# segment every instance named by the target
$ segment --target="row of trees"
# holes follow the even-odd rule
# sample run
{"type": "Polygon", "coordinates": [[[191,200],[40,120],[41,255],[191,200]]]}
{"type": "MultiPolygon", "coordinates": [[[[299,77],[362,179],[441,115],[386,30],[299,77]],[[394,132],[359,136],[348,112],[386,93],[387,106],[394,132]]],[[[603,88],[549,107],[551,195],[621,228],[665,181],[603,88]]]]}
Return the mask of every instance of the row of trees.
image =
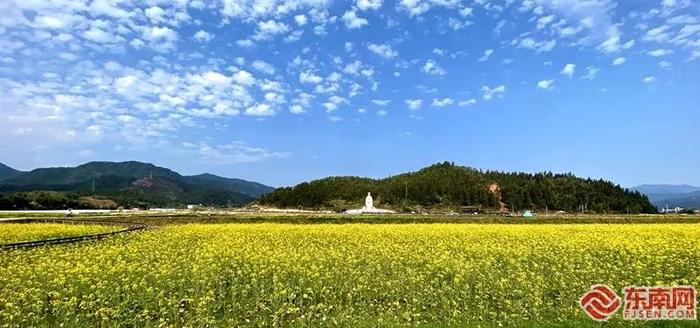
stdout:
{"type": "Polygon", "coordinates": [[[327,208],[340,209],[361,206],[367,192],[372,192],[376,203],[402,210],[406,210],[416,206],[425,207],[452,207],[474,205],[490,208],[500,208],[501,202],[510,209],[543,209],[571,211],[586,210],[600,212],[608,212],[651,213],[657,211],[645,196],[637,192],[630,192],[608,181],[577,178],[571,174],[540,173],[536,174],[520,173],[507,173],[492,171],[481,171],[444,162],[423,169],[417,172],[403,174],[378,180],[374,179],[354,177],[333,177],[302,183],[293,187],[281,188],[259,198],[259,203],[287,208],[327,208]],[[497,185],[501,192],[493,192],[488,189],[493,184],[497,185]]]}
{"type": "Polygon", "coordinates": [[[54,191],[33,191],[31,192],[19,192],[8,194],[0,194],[0,210],[36,210],[80,208],[93,208],[93,203],[73,193],[54,191]]]}
{"type": "Polygon", "coordinates": [[[0,209],[13,210],[58,209],[77,208],[101,208],[102,204],[98,202],[85,201],[85,199],[110,199],[120,206],[127,208],[137,207],[141,208],[156,207],[179,207],[188,204],[201,204],[215,206],[227,206],[238,205],[255,200],[252,196],[238,192],[225,189],[220,186],[205,183],[197,184],[174,180],[165,177],[143,178],[120,177],[109,175],[73,184],[43,185],[26,185],[0,184],[0,209]]]}

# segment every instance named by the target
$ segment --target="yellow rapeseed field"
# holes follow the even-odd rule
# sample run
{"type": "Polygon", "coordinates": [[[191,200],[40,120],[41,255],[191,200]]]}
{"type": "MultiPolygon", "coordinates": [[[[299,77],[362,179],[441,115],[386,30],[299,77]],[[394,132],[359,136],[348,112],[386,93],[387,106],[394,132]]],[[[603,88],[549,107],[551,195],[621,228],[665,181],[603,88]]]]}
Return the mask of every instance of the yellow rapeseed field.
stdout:
{"type": "MultiPolygon", "coordinates": [[[[598,326],[580,311],[576,301],[594,283],[605,283],[618,290],[628,285],[700,285],[700,226],[692,224],[594,225],[380,224],[190,224],[170,226],[86,243],[0,252],[0,327],[73,326],[229,327],[244,326],[342,326],[346,327],[411,325],[496,326],[598,326]]],[[[616,314],[607,326],[628,325],[616,314]]]]}
{"type": "Polygon", "coordinates": [[[50,223],[33,223],[29,224],[11,223],[2,223],[0,226],[0,244],[56,238],[77,236],[94,234],[113,231],[120,227],[90,224],[72,224],[50,223]]]}

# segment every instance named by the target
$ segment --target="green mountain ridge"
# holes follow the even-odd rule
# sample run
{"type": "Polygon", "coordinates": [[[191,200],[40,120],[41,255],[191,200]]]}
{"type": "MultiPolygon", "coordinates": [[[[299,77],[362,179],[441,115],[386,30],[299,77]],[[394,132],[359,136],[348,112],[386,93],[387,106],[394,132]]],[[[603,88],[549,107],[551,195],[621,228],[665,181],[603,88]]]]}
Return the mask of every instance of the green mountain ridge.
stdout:
{"type": "Polygon", "coordinates": [[[378,207],[382,206],[406,212],[450,208],[458,211],[462,206],[479,206],[497,211],[514,210],[563,210],[569,212],[587,211],[602,213],[655,213],[656,209],[645,196],[638,192],[625,189],[609,181],[578,178],[572,174],[554,174],[550,172],[533,174],[484,171],[445,162],[426,167],[420,170],[379,179],[355,177],[331,177],[302,183],[292,187],[280,188],[259,198],[259,204],[287,208],[326,209],[342,210],[361,207],[367,192],[372,192],[378,207]]]}
{"type": "Polygon", "coordinates": [[[659,208],[672,208],[679,207],[683,208],[700,209],[700,187],[684,184],[675,185],[669,184],[648,184],[636,186],[631,189],[646,195],[652,203],[659,208]]]}
{"type": "Polygon", "coordinates": [[[1,163],[0,164],[0,180],[13,177],[18,175],[22,173],[21,171],[15,169],[1,163]]]}
{"type": "Polygon", "coordinates": [[[188,204],[201,204],[217,206],[239,205],[250,202],[260,195],[274,190],[274,188],[246,180],[225,178],[210,174],[183,176],[169,169],[142,162],[129,161],[127,162],[92,162],[74,167],[41,168],[0,179],[0,198],[0,207],[43,209],[51,208],[86,207],[103,206],[104,202],[94,200],[112,200],[110,204],[128,207],[176,207],[188,204]]]}
{"type": "Polygon", "coordinates": [[[653,196],[649,196],[649,197],[654,205],[660,208],[673,208],[677,207],[695,209],[700,209],[700,191],[696,191],[694,192],[680,194],[666,195],[663,197],[653,198],[653,196]]]}

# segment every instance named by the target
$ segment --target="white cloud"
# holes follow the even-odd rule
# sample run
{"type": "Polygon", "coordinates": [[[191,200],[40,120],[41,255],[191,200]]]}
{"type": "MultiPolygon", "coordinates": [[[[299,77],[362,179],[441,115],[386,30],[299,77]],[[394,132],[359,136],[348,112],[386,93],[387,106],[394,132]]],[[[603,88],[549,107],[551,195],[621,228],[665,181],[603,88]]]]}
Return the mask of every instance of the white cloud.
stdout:
{"type": "Polygon", "coordinates": [[[460,16],[464,17],[471,16],[473,12],[473,9],[469,7],[465,7],[459,11],[460,16]]]}
{"type": "Polygon", "coordinates": [[[262,103],[261,104],[257,104],[253,106],[246,108],[245,113],[246,115],[253,116],[272,116],[276,114],[275,110],[268,104],[262,103]]]}
{"type": "Polygon", "coordinates": [[[358,75],[362,66],[362,62],[358,60],[353,61],[355,62],[349,63],[343,68],[343,73],[353,75],[358,75]]]}
{"type": "Polygon", "coordinates": [[[682,27],[678,34],[674,39],[675,42],[675,40],[682,41],[688,38],[693,36],[699,32],[700,32],[700,24],[694,24],[692,25],[686,25],[682,27]]]}
{"type": "Polygon", "coordinates": [[[534,50],[537,52],[546,52],[551,51],[555,47],[557,43],[554,39],[546,41],[537,41],[530,37],[526,37],[517,42],[518,47],[528,49],[534,50]]]}
{"type": "Polygon", "coordinates": [[[252,74],[246,71],[242,70],[240,70],[233,74],[233,79],[236,83],[244,85],[249,86],[253,85],[255,83],[255,79],[252,74]]]}
{"type": "Polygon", "coordinates": [[[360,28],[364,26],[369,24],[367,20],[363,18],[357,16],[356,12],[354,10],[350,10],[345,12],[342,17],[344,23],[347,28],[352,29],[360,28]]]}
{"type": "Polygon", "coordinates": [[[624,57],[618,57],[614,59],[612,63],[613,66],[618,66],[624,64],[626,62],[626,58],[624,57]]]}
{"type": "Polygon", "coordinates": [[[149,8],[148,8],[144,11],[145,15],[154,23],[159,23],[165,21],[166,12],[161,8],[157,6],[153,6],[149,8]]]}
{"type": "Polygon", "coordinates": [[[348,100],[342,97],[335,95],[330,97],[329,97],[328,101],[324,103],[323,102],[324,109],[325,108],[327,113],[329,113],[336,110],[337,109],[339,105],[344,103],[347,104],[348,100]]]}
{"type": "Polygon", "coordinates": [[[572,77],[575,71],[576,65],[574,64],[568,63],[570,64],[566,64],[560,72],[560,74],[568,76],[570,78],[572,77]]]}
{"type": "Polygon", "coordinates": [[[482,86],[483,95],[483,99],[486,100],[490,100],[494,97],[502,97],[506,90],[506,88],[504,85],[500,85],[492,88],[488,86],[484,85],[485,86],[482,86]]]}
{"type": "Polygon", "coordinates": [[[34,22],[40,27],[52,29],[62,29],[67,25],[65,20],[58,17],[42,15],[35,17],[34,22]]]}
{"type": "Polygon", "coordinates": [[[378,106],[386,107],[387,106],[390,104],[391,100],[387,99],[374,99],[370,101],[372,102],[372,103],[378,106]]]}
{"type": "Polygon", "coordinates": [[[385,116],[389,113],[385,110],[383,109],[381,109],[377,111],[377,115],[380,116],[385,116]]]}
{"type": "Polygon", "coordinates": [[[203,142],[196,145],[187,142],[186,148],[190,147],[194,147],[203,162],[218,164],[230,164],[251,163],[265,160],[286,158],[291,154],[288,152],[277,152],[257,147],[253,147],[243,142],[232,142],[228,144],[220,145],[210,145],[203,142]]]}
{"type": "Polygon", "coordinates": [[[537,89],[546,90],[544,91],[549,91],[553,90],[554,86],[554,80],[552,79],[548,80],[541,80],[537,82],[537,89]]]}
{"type": "Polygon", "coordinates": [[[291,1],[269,0],[264,1],[244,0],[222,0],[222,5],[219,12],[225,17],[230,18],[255,19],[263,17],[276,16],[282,16],[300,11],[315,11],[324,10],[331,2],[327,0],[295,0],[291,1]]]}
{"type": "Polygon", "coordinates": [[[378,44],[370,43],[367,47],[370,51],[382,57],[387,59],[391,59],[397,57],[398,55],[397,51],[394,50],[390,45],[384,44],[378,44]]]}
{"type": "Polygon", "coordinates": [[[124,19],[130,16],[130,13],[118,7],[117,3],[111,1],[103,0],[93,0],[89,7],[89,10],[93,16],[105,15],[105,16],[124,19]]]}
{"type": "Polygon", "coordinates": [[[597,48],[604,53],[611,53],[616,52],[620,50],[620,33],[619,29],[615,26],[610,26],[606,32],[607,39],[601,43],[597,48]]]}
{"type": "Polygon", "coordinates": [[[248,39],[240,39],[242,40],[237,40],[236,43],[239,46],[243,48],[249,48],[254,46],[254,42],[252,40],[248,39]]]}
{"type": "Polygon", "coordinates": [[[203,76],[204,79],[209,83],[213,85],[220,86],[227,86],[231,83],[231,79],[220,73],[212,71],[207,71],[203,76]]]}
{"type": "Polygon", "coordinates": [[[306,25],[308,20],[306,16],[302,14],[294,16],[295,21],[298,26],[302,26],[306,25]]]}
{"type": "Polygon", "coordinates": [[[115,79],[114,85],[117,92],[122,93],[126,92],[137,80],[138,79],[136,76],[132,75],[128,75],[117,78],[116,81],[115,79]]]}
{"type": "Polygon", "coordinates": [[[668,30],[670,29],[670,26],[666,25],[661,25],[661,26],[648,30],[644,37],[644,41],[666,42],[669,38],[668,30]]]}
{"type": "Polygon", "coordinates": [[[468,21],[464,22],[458,19],[451,17],[447,20],[448,25],[452,30],[457,31],[465,28],[473,24],[472,22],[468,21]]]}
{"type": "Polygon", "coordinates": [[[338,104],[330,102],[327,102],[322,104],[326,110],[327,113],[329,113],[336,110],[338,106],[338,104]]]}
{"type": "Polygon", "coordinates": [[[670,68],[673,65],[670,62],[663,60],[658,63],[659,68],[664,69],[670,68]]]}
{"type": "Polygon", "coordinates": [[[596,77],[599,70],[597,67],[591,66],[587,66],[586,71],[586,73],[583,77],[582,75],[582,79],[592,80],[596,77]]]}
{"type": "Polygon", "coordinates": [[[172,40],[177,39],[177,32],[170,28],[166,26],[161,27],[155,26],[145,30],[143,35],[144,39],[156,41],[161,40],[172,40]]]}
{"type": "Polygon", "coordinates": [[[294,114],[301,114],[306,112],[306,111],[302,106],[298,104],[293,104],[295,105],[290,106],[289,111],[294,114]]]}
{"type": "Polygon", "coordinates": [[[176,47],[176,42],[178,39],[178,33],[174,30],[166,26],[154,26],[147,28],[143,29],[142,36],[144,40],[148,41],[148,45],[153,49],[159,52],[164,53],[170,51],[176,47]]]}
{"type": "Polygon", "coordinates": [[[98,43],[116,43],[120,41],[121,37],[97,27],[92,27],[83,33],[83,37],[88,40],[98,43]]]}
{"type": "Polygon", "coordinates": [[[669,49],[658,49],[651,51],[647,52],[648,55],[655,57],[660,57],[669,55],[674,53],[674,51],[669,49]]]}
{"type": "Polygon", "coordinates": [[[270,75],[275,73],[275,69],[274,66],[264,61],[260,60],[255,60],[252,64],[253,68],[257,69],[259,71],[270,75]]]}
{"type": "Polygon", "coordinates": [[[383,0],[357,0],[356,3],[357,7],[361,10],[367,10],[369,9],[374,10],[379,9],[382,5],[383,0]]]}
{"type": "Polygon", "coordinates": [[[314,97],[313,95],[306,93],[302,92],[297,95],[297,97],[292,100],[293,104],[289,109],[291,113],[298,114],[305,113],[311,102],[314,97]]]}
{"type": "Polygon", "coordinates": [[[405,102],[409,109],[412,110],[419,110],[422,105],[423,100],[421,99],[406,99],[405,102]]]}
{"type": "Polygon", "coordinates": [[[58,57],[67,61],[73,61],[78,59],[78,56],[72,53],[66,52],[62,52],[58,54],[58,57]]]}
{"type": "Polygon", "coordinates": [[[431,7],[435,6],[439,6],[450,9],[455,9],[459,8],[460,1],[450,0],[401,0],[399,3],[400,7],[399,8],[408,12],[411,17],[420,15],[428,11],[431,7]]]}
{"type": "Polygon", "coordinates": [[[200,30],[194,34],[194,38],[198,41],[203,42],[207,42],[212,40],[213,39],[213,35],[203,30],[200,30]]]}
{"type": "Polygon", "coordinates": [[[257,29],[256,33],[252,38],[256,40],[264,40],[269,39],[277,35],[286,33],[289,31],[289,27],[285,23],[276,21],[271,19],[266,21],[261,21],[257,23],[257,29]]]}
{"type": "Polygon", "coordinates": [[[299,81],[302,83],[317,84],[322,82],[323,78],[317,75],[310,71],[303,71],[305,72],[300,72],[299,77],[299,81]]]}
{"type": "Polygon", "coordinates": [[[436,107],[443,107],[454,104],[454,100],[448,97],[440,99],[436,98],[435,97],[432,101],[432,102],[431,106],[436,107]]]}
{"type": "Polygon", "coordinates": [[[486,49],[483,54],[479,59],[480,62],[483,62],[489,59],[489,58],[493,53],[494,51],[491,49],[486,49]]]}
{"type": "Polygon", "coordinates": [[[642,79],[642,82],[647,83],[651,83],[655,81],[656,80],[654,76],[647,76],[642,79]]]}
{"type": "Polygon", "coordinates": [[[474,98],[473,98],[466,100],[462,100],[458,102],[458,106],[462,107],[475,105],[477,102],[478,101],[474,98]]]}
{"type": "Polygon", "coordinates": [[[422,71],[427,74],[431,75],[442,76],[446,74],[446,71],[438,64],[433,60],[431,59],[426,61],[422,68],[422,71]]]}
{"type": "Polygon", "coordinates": [[[555,19],[555,16],[553,15],[547,15],[549,16],[544,16],[539,18],[537,21],[537,29],[541,29],[545,28],[548,24],[552,23],[555,19]]]}

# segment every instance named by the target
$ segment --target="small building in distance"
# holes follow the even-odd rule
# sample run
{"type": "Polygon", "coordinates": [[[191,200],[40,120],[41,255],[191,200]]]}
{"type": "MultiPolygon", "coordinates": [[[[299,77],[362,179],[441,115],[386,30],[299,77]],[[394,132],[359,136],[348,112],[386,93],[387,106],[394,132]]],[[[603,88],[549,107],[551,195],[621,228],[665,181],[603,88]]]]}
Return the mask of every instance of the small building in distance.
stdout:
{"type": "Polygon", "coordinates": [[[667,214],[672,213],[676,214],[684,212],[684,208],[678,207],[674,207],[676,208],[663,208],[660,210],[660,214],[661,213],[667,214]]]}
{"type": "Polygon", "coordinates": [[[481,205],[472,205],[468,206],[461,206],[461,208],[460,209],[462,214],[468,214],[473,215],[480,214],[481,212],[481,205]]]}

